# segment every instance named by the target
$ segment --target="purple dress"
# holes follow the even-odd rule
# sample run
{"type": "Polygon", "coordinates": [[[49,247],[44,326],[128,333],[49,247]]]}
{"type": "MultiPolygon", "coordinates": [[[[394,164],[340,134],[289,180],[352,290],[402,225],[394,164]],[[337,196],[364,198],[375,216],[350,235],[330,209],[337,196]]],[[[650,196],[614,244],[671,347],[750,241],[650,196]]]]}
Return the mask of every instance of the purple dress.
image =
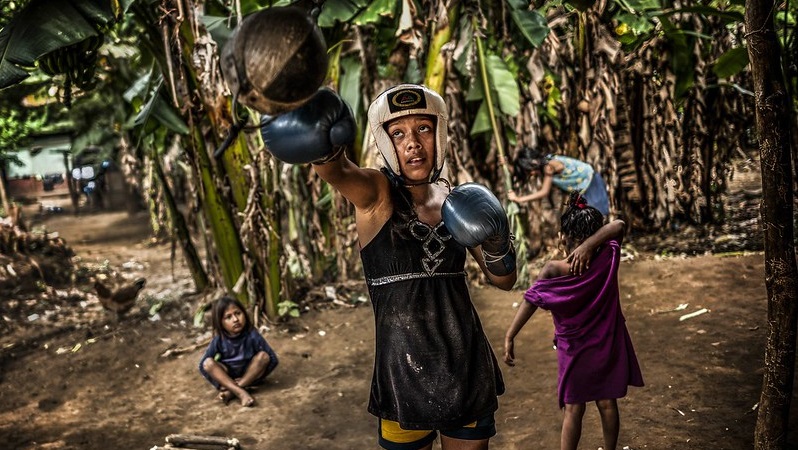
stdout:
{"type": "Polygon", "coordinates": [[[551,312],[555,328],[555,343],[558,354],[558,393],[559,405],[585,403],[596,400],[620,398],[626,396],[627,386],[643,386],[642,376],[621,308],[619,297],[618,272],[620,260],[620,247],[618,241],[610,240],[602,247],[585,273],[580,276],[569,275],[535,281],[523,297],[532,304],[551,312]]]}

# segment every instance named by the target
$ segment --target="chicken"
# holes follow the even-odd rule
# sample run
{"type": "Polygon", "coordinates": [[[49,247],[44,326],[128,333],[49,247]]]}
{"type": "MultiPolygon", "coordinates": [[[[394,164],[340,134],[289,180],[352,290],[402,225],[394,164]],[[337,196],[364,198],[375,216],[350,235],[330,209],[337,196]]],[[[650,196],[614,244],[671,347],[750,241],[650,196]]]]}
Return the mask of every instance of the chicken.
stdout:
{"type": "Polygon", "coordinates": [[[98,280],[95,280],[94,286],[100,302],[105,309],[116,313],[117,319],[121,318],[125,314],[134,306],[138,294],[146,283],[146,279],[140,278],[131,283],[123,286],[115,290],[112,290],[98,280]]]}

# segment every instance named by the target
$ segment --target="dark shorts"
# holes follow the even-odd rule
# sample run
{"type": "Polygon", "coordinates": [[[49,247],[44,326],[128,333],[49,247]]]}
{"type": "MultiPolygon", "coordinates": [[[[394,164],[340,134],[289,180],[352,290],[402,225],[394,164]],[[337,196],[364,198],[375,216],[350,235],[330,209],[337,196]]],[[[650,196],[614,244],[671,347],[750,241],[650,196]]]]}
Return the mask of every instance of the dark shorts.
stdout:
{"type": "Polygon", "coordinates": [[[482,440],[492,438],[496,433],[494,416],[491,414],[460,428],[435,430],[408,430],[402,429],[398,422],[383,419],[379,419],[379,445],[383,448],[389,450],[419,450],[433,442],[437,437],[438,433],[449,438],[465,440],[482,440]]]}

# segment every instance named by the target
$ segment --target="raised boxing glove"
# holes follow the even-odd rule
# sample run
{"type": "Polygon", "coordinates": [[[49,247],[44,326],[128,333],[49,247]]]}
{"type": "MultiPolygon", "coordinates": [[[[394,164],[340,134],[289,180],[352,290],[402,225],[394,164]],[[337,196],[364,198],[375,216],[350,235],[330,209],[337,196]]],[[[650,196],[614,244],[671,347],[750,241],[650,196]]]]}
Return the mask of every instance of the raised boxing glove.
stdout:
{"type": "Polygon", "coordinates": [[[474,247],[481,245],[486,265],[489,271],[495,275],[503,276],[511,273],[516,269],[515,252],[511,239],[507,217],[499,201],[491,191],[484,186],[476,183],[467,183],[456,187],[452,190],[443,203],[441,212],[444,223],[456,241],[466,247],[474,247]]]}
{"type": "Polygon", "coordinates": [[[276,116],[263,116],[261,120],[261,135],[268,151],[276,158],[286,163],[295,164],[309,163],[322,164],[338,157],[348,145],[354,142],[356,127],[350,108],[333,90],[322,88],[304,104],[298,108],[276,116]]]}

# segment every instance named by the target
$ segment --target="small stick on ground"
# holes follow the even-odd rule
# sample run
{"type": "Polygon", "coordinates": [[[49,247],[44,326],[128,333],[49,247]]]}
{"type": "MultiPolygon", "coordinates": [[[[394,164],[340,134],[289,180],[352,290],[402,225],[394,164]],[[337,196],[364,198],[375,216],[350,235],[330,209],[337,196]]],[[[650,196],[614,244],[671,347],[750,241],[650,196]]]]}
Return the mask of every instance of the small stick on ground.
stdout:
{"type": "Polygon", "coordinates": [[[240,444],[237,438],[231,438],[214,436],[188,435],[174,434],[166,437],[166,443],[179,447],[183,447],[186,445],[216,445],[228,449],[226,448],[240,449],[240,444]]]}
{"type": "Polygon", "coordinates": [[[210,343],[210,339],[205,340],[205,341],[198,343],[182,347],[170,348],[161,353],[159,357],[167,357],[174,356],[189,352],[193,352],[195,350],[206,346],[210,343]]]}
{"type": "MultiPolygon", "coordinates": [[[[162,447],[160,446],[153,446],[148,450],[209,450],[209,446],[202,449],[197,448],[183,447],[179,447],[173,446],[169,444],[165,444],[167,445],[162,447]]],[[[217,447],[218,449],[223,450],[240,450],[240,447],[217,447]]]]}

